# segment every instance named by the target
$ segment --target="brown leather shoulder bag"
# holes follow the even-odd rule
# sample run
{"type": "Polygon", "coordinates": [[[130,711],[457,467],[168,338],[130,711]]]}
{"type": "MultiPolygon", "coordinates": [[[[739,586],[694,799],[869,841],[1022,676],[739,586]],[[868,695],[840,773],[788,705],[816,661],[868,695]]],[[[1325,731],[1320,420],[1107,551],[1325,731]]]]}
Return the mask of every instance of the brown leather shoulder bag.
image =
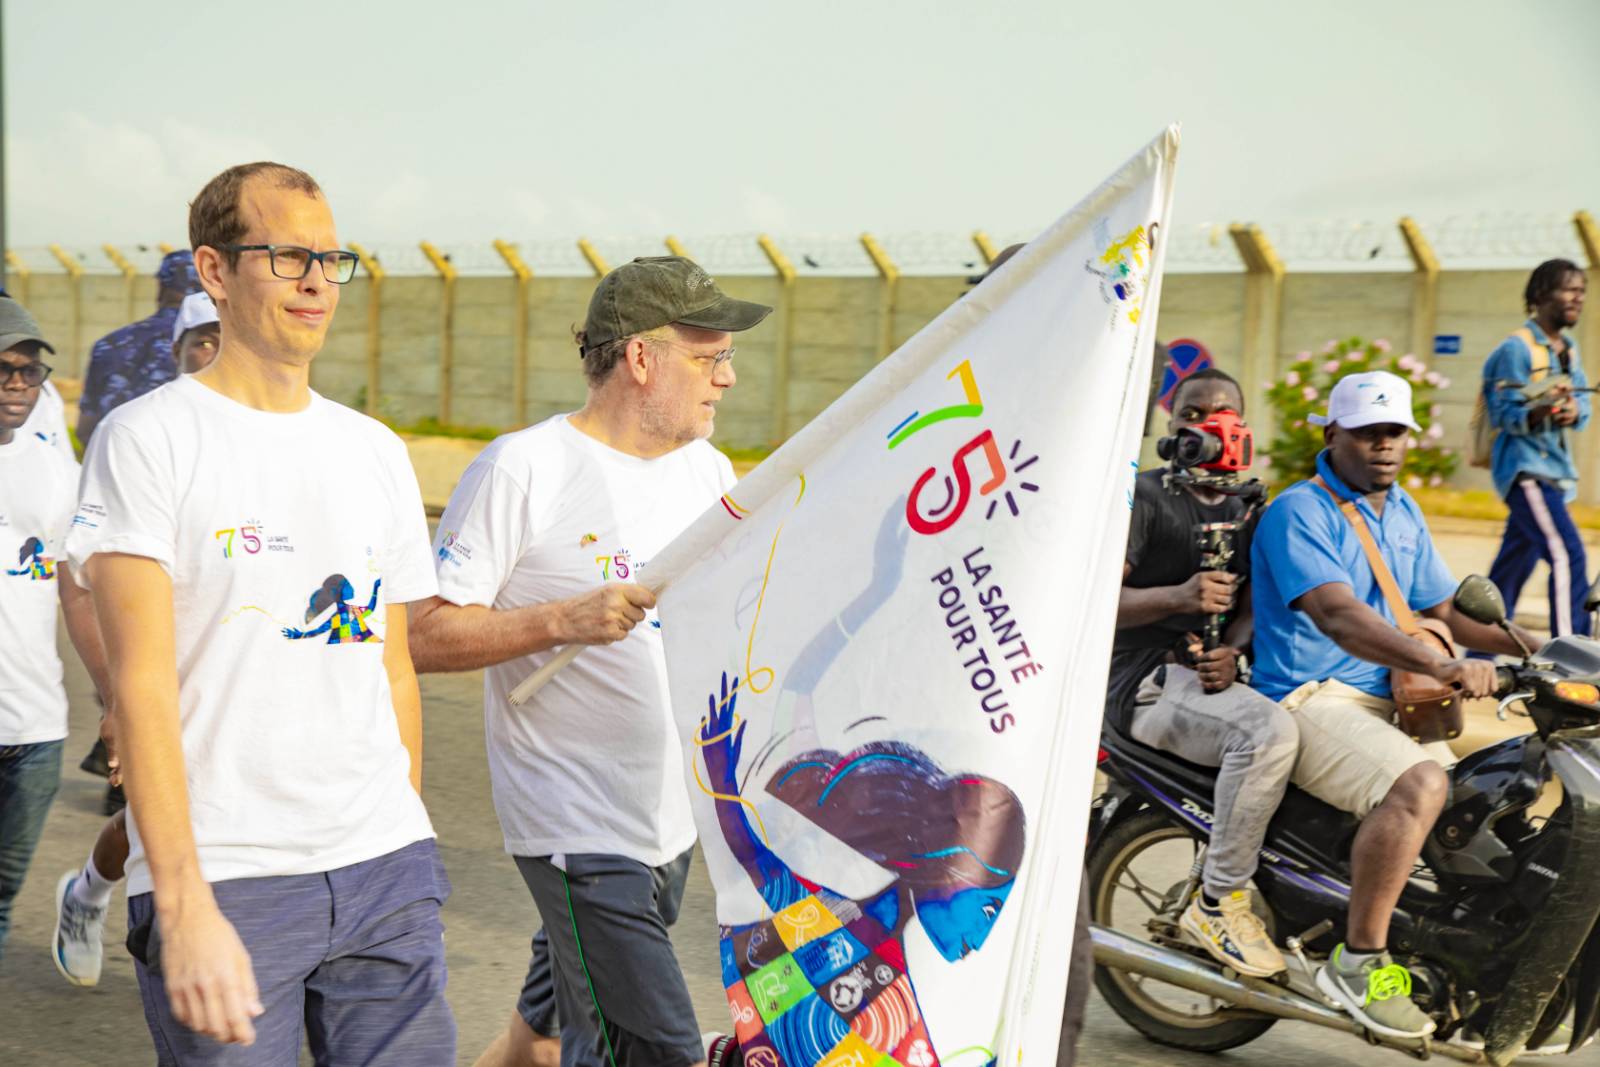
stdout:
{"type": "MultiPolygon", "coordinates": [[[[1459,688],[1443,684],[1431,675],[1391,668],[1390,679],[1398,726],[1408,736],[1420,743],[1453,739],[1461,733],[1464,724],[1463,703],[1459,688]]],[[[1353,501],[1340,500],[1320,475],[1311,480],[1335,502],[1354,529],[1370,567],[1395,618],[1396,625],[1402,632],[1451,658],[1456,656],[1451,633],[1447,625],[1436,619],[1418,618],[1412,610],[1383,558],[1363,516],[1353,501]]]]}

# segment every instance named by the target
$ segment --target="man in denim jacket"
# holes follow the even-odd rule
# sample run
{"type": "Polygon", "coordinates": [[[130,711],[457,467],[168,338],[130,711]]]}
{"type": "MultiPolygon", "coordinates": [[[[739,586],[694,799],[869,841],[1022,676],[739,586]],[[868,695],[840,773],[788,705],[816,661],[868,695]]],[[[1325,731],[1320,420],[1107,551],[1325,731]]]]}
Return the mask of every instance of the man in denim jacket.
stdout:
{"type": "Polygon", "coordinates": [[[1504,340],[1488,358],[1482,375],[1489,419],[1496,430],[1491,466],[1495,489],[1510,508],[1502,543],[1489,575],[1513,610],[1522,589],[1540,559],[1548,563],[1551,573],[1549,596],[1552,636],[1590,633],[1590,622],[1582,607],[1588,586],[1584,544],[1565,506],[1575,495],[1577,472],[1567,431],[1584,429],[1590,416],[1590,395],[1575,391],[1588,385],[1576,344],[1569,332],[1580,317],[1586,288],[1585,273],[1571,261],[1554,258],[1535,268],[1523,294],[1530,317],[1523,328],[1504,340]],[[1538,365],[1547,366],[1550,379],[1562,374],[1571,378],[1541,390],[1532,379],[1538,365]],[[1534,347],[1541,346],[1547,353],[1536,361],[1534,347]]]}

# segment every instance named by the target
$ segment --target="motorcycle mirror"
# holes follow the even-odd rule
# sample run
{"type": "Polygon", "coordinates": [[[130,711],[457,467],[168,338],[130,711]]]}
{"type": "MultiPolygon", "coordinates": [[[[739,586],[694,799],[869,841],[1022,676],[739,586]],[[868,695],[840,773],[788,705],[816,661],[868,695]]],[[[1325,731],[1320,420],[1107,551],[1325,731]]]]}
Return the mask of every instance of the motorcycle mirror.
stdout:
{"type": "Polygon", "coordinates": [[[1524,659],[1532,657],[1532,651],[1510,625],[1503,599],[1497,587],[1488,579],[1479,575],[1471,575],[1462,581],[1453,598],[1455,609],[1480,624],[1497,626],[1509,636],[1521,651],[1524,659]]]}
{"type": "Polygon", "coordinates": [[[1453,598],[1454,608],[1469,618],[1484,625],[1502,625],[1506,620],[1506,607],[1498,588],[1488,579],[1480,575],[1470,575],[1461,582],[1453,598]]]}

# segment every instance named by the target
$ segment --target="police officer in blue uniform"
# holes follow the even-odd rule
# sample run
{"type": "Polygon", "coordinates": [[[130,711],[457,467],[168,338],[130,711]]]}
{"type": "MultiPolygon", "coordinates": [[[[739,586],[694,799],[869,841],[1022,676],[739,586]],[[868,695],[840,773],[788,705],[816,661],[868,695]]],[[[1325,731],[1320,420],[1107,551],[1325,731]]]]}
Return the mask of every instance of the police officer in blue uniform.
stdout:
{"type": "Polygon", "coordinates": [[[79,405],[77,437],[86,446],[98,422],[113,409],[179,376],[172,350],[172,336],[179,306],[186,295],[200,290],[190,251],[184,250],[166,254],[156,274],[159,285],[157,310],[153,315],[112,332],[94,344],[79,405]]]}

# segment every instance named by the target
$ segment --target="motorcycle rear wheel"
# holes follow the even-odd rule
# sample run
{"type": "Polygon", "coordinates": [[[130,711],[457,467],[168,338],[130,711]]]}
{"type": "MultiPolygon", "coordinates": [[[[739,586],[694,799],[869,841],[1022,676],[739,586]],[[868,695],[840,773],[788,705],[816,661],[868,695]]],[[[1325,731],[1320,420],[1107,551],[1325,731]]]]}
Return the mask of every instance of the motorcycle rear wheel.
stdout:
{"type": "MultiPolygon", "coordinates": [[[[1156,810],[1144,810],[1117,826],[1097,842],[1087,861],[1092,922],[1150,941],[1148,918],[1132,924],[1128,907],[1119,904],[1117,889],[1143,906],[1150,919],[1157,918],[1174,905],[1173,894],[1182,886],[1198,846],[1189,833],[1156,810]],[[1145,892],[1152,887],[1132,869],[1141,856],[1163,884],[1171,881],[1172,861],[1180,851],[1179,841],[1192,846],[1178,874],[1178,883],[1165,891],[1162,909],[1152,906],[1145,892]],[[1159,848],[1166,856],[1150,855],[1159,848]]],[[[1124,1022],[1155,1043],[1193,1051],[1218,1052],[1239,1047],[1263,1035],[1278,1020],[1242,1012],[1211,1000],[1210,1011],[1179,1007],[1153,996],[1146,985],[1208,1001],[1199,994],[1096,964],[1095,983],[1104,999],[1124,1022]]],[[[1179,901],[1169,915],[1174,925],[1186,901],[1179,901]]]]}

